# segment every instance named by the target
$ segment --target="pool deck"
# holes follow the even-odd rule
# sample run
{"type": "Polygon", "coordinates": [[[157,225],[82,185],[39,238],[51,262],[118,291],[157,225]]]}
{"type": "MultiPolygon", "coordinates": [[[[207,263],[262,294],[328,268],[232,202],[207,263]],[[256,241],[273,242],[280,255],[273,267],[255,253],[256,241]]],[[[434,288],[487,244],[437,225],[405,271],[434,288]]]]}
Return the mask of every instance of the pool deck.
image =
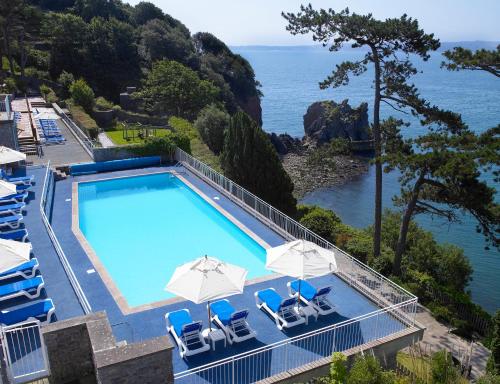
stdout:
{"type": "MultiPolygon", "coordinates": [[[[136,342],[167,334],[164,317],[165,313],[187,307],[195,320],[201,320],[208,328],[206,304],[198,305],[186,301],[126,314],[122,312],[99,274],[93,271],[94,266],[72,230],[72,191],[74,182],[105,179],[110,177],[129,176],[151,172],[175,170],[207,196],[220,196],[216,203],[272,247],[283,243],[284,239],[261,222],[186,169],[179,167],[156,167],[156,168],[132,170],[73,177],[56,182],[52,210],[52,225],[57,237],[94,312],[106,311],[116,339],[136,342]]],[[[317,286],[330,285],[334,288],[330,299],[336,305],[337,311],[331,315],[319,318],[317,322],[311,321],[306,325],[297,327],[287,332],[279,331],[272,320],[263,312],[256,308],[254,296],[255,291],[273,286],[284,298],[287,294],[286,283],[291,278],[277,277],[247,286],[244,293],[229,298],[235,308],[239,309],[248,308],[250,312],[248,321],[258,334],[256,339],[223,348],[218,346],[216,350],[185,360],[181,359],[176,348],[173,355],[174,372],[179,372],[273,343],[377,310],[377,305],[335,275],[310,280],[317,286]]],[[[47,296],[52,298],[56,307],[57,319],[67,319],[84,313],[64,271],[43,224],[39,210],[40,199],[45,172],[44,167],[29,167],[26,173],[35,175],[36,181],[25,215],[24,222],[29,232],[35,255],[39,260],[41,272],[45,280],[47,296]]],[[[373,329],[365,322],[358,330],[358,337],[361,345],[364,337],[369,337],[373,329]]],[[[172,271],[164,271],[166,283],[172,271]]],[[[398,322],[391,317],[389,321],[398,322]]]]}

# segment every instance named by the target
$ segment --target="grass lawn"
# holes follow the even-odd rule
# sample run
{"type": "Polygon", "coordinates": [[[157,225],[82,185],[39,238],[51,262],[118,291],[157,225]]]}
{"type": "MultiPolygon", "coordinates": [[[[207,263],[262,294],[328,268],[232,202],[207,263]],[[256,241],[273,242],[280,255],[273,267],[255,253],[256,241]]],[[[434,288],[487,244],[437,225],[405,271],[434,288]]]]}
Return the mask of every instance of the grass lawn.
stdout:
{"type": "MultiPolygon", "coordinates": [[[[105,132],[108,137],[117,145],[140,144],[144,142],[143,138],[138,137],[139,130],[135,130],[133,139],[129,138],[129,140],[124,139],[123,136],[124,132],[121,130],[109,130],[105,132]]],[[[157,128],[155,136],[157,137],[161,137],[166,135],[167,129],[163,128],[157,128]]],[[[132,134],[130,131],[130,137],[132,134]]],[[[153,132],[151,130],[151,135],[153,132]]]]}

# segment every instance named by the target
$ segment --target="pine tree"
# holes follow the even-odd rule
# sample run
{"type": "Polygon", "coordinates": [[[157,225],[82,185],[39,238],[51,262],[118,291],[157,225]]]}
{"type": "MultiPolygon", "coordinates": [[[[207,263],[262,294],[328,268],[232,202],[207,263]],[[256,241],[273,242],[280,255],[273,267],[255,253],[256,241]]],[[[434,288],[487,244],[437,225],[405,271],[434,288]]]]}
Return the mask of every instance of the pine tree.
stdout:
{"type": "Polygon", "coordinates": [[[487,363],[487,372],[496,375],[500,375],[500,310],[496,312],[493,321],[493,338],[490,345],[491,354],[489,359],[487,363]]]}

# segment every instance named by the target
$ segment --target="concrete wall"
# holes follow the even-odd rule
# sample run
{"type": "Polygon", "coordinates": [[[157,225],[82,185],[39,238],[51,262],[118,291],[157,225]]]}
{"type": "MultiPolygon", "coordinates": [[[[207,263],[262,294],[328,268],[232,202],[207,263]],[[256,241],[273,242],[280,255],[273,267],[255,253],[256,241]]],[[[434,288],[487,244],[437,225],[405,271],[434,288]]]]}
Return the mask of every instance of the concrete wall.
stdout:
{"type": "Polygon", "coordinates": [[[67,383],[84,378],[90,379],[94,378],[96,383],[103,384],[121,383],[162,384],[173,384],[172,350],[173,346],[167,336],[160,337],[133,344],[117,343],[113,335],[111,327],[105,313],[101,312],[54,323],[42,327],[42,332],[47,348],[49,358],[51,374],[49,378],[51,383],[67,383]]]}
{"type": "Polygon", "coordinates": [[[13,135],[16,133],[13,127],[14,121],[5,119],[0,119],[0,145],[6,146],[10,148],[17,149],[17,137],[13,135]]]}
{"type": "Polygon", "coordinates": [[[147,115],[130,112],[123,110],[115,110],[115,115],[118,120],[125,121],[132,123],[140,123],[145,125],[149,125],[160,126],[164,127],[168,126],[168,118],[166,117],[149,116],[147,115]]]}
{"type": "MultiPolygon", "coordinates": [[[[395,336],[390,336],[362,346],[343,352],[347,357],[348,361],[348,365],[351,365],[358,354],[362,351],[366,354],[374,355],[380,361],[382,365],[389,369],[395,368],[396,364],[396,356],[398,351],[416,343],[422,339],[425,327],[418,326],[407,330],[395,336]]],[[[258,382],[258,384],[283,384],[304,383],[329,374],[329,369],[331,358],[327,357],[303,366],[280,374],[258,382]]]]}
{"type": "Polygon", "coordinates": [[[120,160],[129,158],[140,157],[140,156],[133,152],[127,149],[126,146],[116,146],[118,147],[97,148],[93,148],[93,157],[95,162],[109,161],[114,160],[120,160]]]}

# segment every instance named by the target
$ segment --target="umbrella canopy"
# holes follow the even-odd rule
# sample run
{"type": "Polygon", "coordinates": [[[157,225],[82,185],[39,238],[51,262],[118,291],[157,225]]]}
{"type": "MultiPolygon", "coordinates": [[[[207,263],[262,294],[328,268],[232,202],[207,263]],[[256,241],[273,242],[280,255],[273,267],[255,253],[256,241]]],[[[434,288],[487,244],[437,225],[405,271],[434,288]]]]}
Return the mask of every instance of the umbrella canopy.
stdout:
{"type": "Polygon", "coordinates": [[[18,242],[18,241],[0,239],[0,273],[7,271],[20,265],[30,260],[30,255],[31,247],[29,243],[18,242]]]}
{"type": "Polygon", "coordinates": [[[300,279],[306,279],[325,275],[337,271],[337,264],[334,252],[321,247],[311,242],[303,240],[296,240],[267,250],[266,268],[280,274],[300,279]]]}
{"type": "Polygon", "coordinates": [[[16,151],[10,148],[4,146],[0,146],[0,164],[6,164],[21,161],[26,160],[26,154],[16,151]]]}
{"type": "Polygon", "coordinates": [[[60,119],[60,117],[55,113],[47,111],[44,111],[39,113],[34,116],[35,119],[40,119],[53,120],[60,119]]]}
{"type": "Polygon", "coordinates": [[[0,180],[0,198],[11,195],[16,194],[17,188],[15,184],[2,180],[0,180]]]}
{"type": "Polygon", "coordinates": [[[247,271],[241,267],[223,262],[213,257],[204,256],[193,261],[182,265],[175,270],[173,275],[165,288],[168,291],[191,301],[197,304],[208,301],[218,299],[243,292],[247,271]]]}

